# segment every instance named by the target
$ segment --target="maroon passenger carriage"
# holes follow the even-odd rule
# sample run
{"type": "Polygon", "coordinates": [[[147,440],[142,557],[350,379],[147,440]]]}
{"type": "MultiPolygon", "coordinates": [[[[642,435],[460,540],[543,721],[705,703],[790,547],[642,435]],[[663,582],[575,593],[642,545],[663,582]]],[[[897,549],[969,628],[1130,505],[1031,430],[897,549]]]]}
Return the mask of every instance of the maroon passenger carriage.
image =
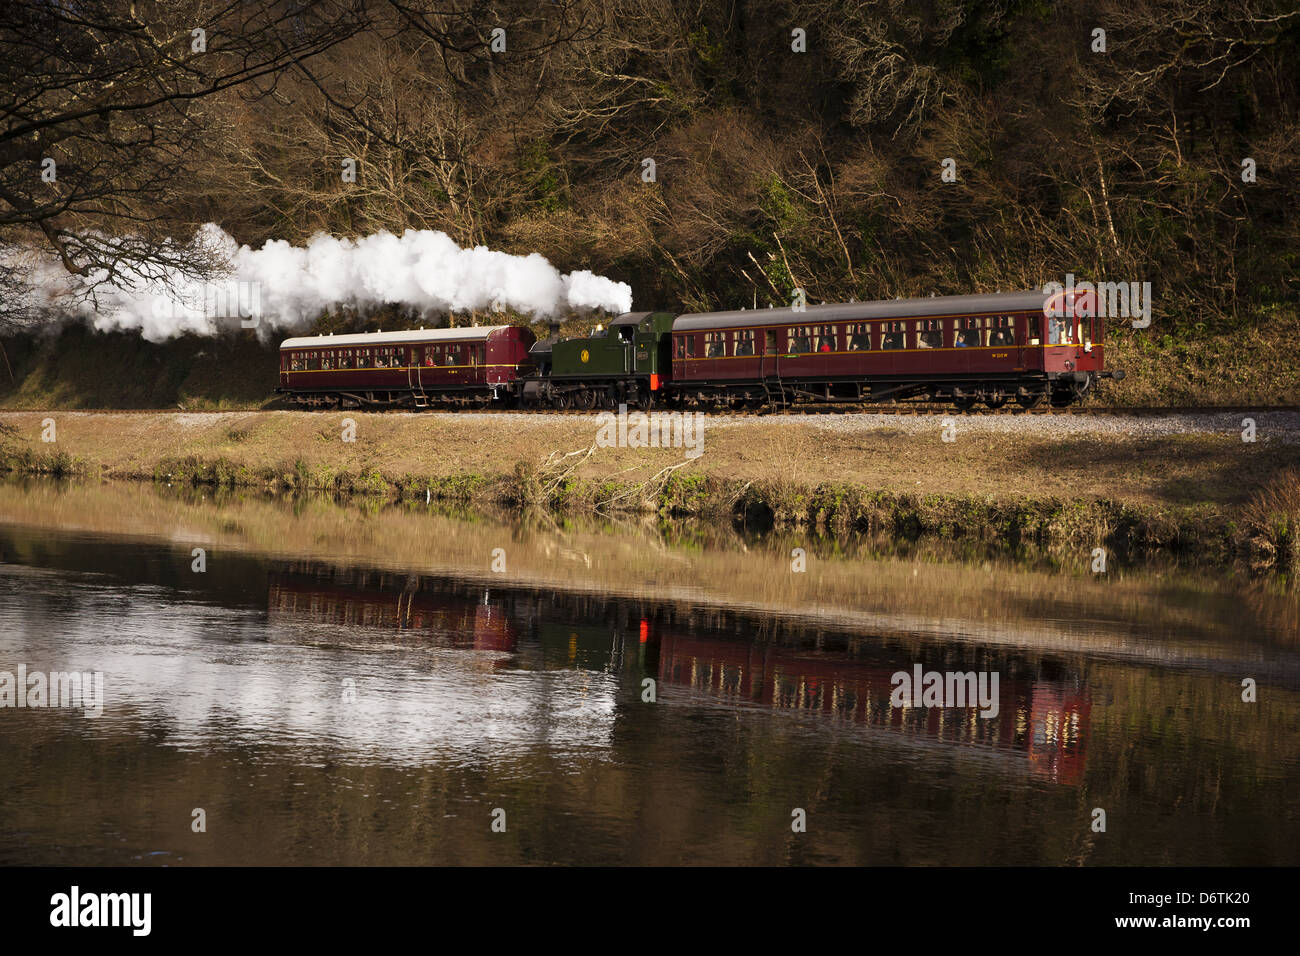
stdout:
{"type": "Polygon", "coordinates": [[[427,407],[432,404],[477,405],[513,402],[519,377],[532,369],[528,353],[536,338],[528,327],[496,326],[298,337],[285,340],[280,347],[279,391],[298,404],[314,407],[427,407]]]}
{"type": "Polygon", "coordinates": [[[963,410],[980,401],[995,409],[1013,399],[1028,408],[1047,398],[1058,407],[1080,400],[1099,378],[1124,375],[1103,371],[1104,329],[1102,318],[1074,314],[1093,302],[1068,293],[1053,296],[1032,292],[938,297],[749,311],[745,310],[680,316],[672,325],[672,392],[680,399],[706,404],[758,406],[796,402],[871,402],[903,399],[950,400],[963,410]]]}

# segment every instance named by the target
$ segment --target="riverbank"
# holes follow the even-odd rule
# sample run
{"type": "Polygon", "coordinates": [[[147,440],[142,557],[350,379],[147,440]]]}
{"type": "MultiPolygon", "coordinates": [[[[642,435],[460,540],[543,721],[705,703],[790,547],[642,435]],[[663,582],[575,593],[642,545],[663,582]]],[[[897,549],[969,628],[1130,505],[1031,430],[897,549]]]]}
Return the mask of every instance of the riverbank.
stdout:
{"type": "Polygon", "coordinates": [[[511,508],[542,506],[568,513],[651,513],[743,521],[752,525],[977,540],[1086,550],[1169,551],[1212,561],[1244,560],[1256,567],[1294,568],[1300,555],[1300,423],[1291,412],[1256,415],[1256,441],[1242,441],[1240,416],[1188,416],[1168,420],[1062,417],[966,417],[905,419],[868,415],[706,419],[700,456],[688,459],[681,448],[598,448],[596,418],[581,416],[265,412],[169,413],[0,412],[0,468],[7,472],[450,501],[511,508]]]}

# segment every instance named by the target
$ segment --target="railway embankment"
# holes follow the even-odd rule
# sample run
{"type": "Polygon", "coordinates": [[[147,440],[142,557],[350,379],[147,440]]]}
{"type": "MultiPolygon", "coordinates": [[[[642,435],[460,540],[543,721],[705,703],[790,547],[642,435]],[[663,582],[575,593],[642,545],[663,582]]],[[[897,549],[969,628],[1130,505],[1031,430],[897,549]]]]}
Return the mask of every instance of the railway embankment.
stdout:
{"type": "Polygon", "coordinates": [[[666,447],[643,447],[636,417],[622,423],[588,414],[211,412],[0,412],[0,466],[8,475],[100,480],[134,480],[279,492],[322,491],[369,500],[384,497],[577,512],[639,512],[745,521],[757,526],[804,527],[831,534],[856,531],[1066,548],[1169,552],[1211,562],[1236,561],[1287,569],[1300,566],[1300,412],[1145,415],[909,415],[705,416],[672,439],[672,420],[659,419],[666,447]]]}

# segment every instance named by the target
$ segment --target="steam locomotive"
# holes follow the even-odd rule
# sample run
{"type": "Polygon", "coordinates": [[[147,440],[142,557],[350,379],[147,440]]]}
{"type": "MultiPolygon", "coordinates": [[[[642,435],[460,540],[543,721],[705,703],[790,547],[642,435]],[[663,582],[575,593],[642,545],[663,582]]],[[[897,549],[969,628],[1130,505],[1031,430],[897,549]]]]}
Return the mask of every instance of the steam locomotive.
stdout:
{"type": "Polygon", "coordinates": [[[1058,408],[1082,400],[1102,378],[1122,379],[1124,373],[1104,371],[1104,321],[1089,302],[1071,292],[1052,295],[1033,292],[954,296],[677,315],[667,312],[627,313],[586,337],[537,339],[528,327],[498,326],[300,337],[285,340],[280,347],[279,393],[308,408],[479,407],[585,409],[617,407],[779,408],[795,404],[864,403],[900,401],[950,402],[963,411],[980,403],[995,410],[1012,401],[1027,409],[1046,401],[1058,408]]]}

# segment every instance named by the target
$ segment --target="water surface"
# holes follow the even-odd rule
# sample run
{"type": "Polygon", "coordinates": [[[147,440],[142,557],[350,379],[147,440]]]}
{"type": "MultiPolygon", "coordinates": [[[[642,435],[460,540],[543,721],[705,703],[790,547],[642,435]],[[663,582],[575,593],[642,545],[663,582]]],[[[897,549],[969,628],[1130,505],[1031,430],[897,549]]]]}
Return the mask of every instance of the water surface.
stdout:
{"type": "Polygon", "coordinates": [[[597,525],[250,496],[217,500],[138,486],[0,485],[0,671],[102,671],[106,696],[101,717],[61,708],[0,708],[0,863],[155,864],[725,863],[966,864],[1291,864],[1300,862],[1295,794],[1300,773],[1300,687],[1296,595],[1280,580],[1118,564],[1095,577],[1085,557],[1021,564],[984,557],[882,552],[866,544],[755,537],[701,526],[597,525]],[[971,708],[891,707],[891,675],[919,664],[926,670],[997,672],[998,716],[984,719],[971,708]],[[808,550],[808,572],[791,572],[790,549],[808,550]],[[1258,703],[1241,702],[1241,680],[1258,681],[1258,703]],[[1091,831],[1094,807],[1107,811],[1106,833],[1091,831]],[[794,809],[807,813],[807,833],[791,832],[794,809]],[[193,572],[194,548],[205,549],[206,571],[193,572]],[[205,811],[206,833],[191,829],[196,807],[205,811]],[[505,810],[506,832],[491,831],[496,809],[505,810]]]}

